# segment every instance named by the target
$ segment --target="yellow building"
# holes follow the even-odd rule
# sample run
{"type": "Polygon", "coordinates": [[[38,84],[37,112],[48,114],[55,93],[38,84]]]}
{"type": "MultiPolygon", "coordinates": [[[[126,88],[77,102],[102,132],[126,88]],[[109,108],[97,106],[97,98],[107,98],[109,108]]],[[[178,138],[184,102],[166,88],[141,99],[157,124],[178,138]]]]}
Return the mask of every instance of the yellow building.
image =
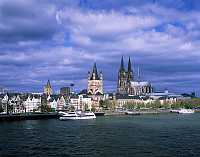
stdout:
{"type": "Polygon", "coordinates": [[[48,95],[52,95],[53,92],[52,89],[49,79],[47,83],[44,87],[44,94],[48,95]]]}

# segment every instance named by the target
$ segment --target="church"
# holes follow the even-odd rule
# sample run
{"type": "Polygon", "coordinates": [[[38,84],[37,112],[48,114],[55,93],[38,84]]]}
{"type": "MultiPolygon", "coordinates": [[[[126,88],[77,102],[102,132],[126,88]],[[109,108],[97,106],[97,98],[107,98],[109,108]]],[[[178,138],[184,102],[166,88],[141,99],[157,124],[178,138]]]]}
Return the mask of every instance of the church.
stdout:
{"type": "Polygon", "coordinates": [[[44,87],[44,94],[48,95],[52,95],[53,93],[52,86],[51,88],[50,80],[48,80],[46,85],[44,87]]]}
{"type": "Polygon", "coordinates": [[[120,68],[118,74],[117,90],[117,93],[121,94],[138,95],[143,95],[148,94],[153,92],[153,90],[152,86],[149,82],[137,80],[135,79],[133,69],[132,71],[132,66],[130,56],[129,58],[128,65],[128,69],[126,70],[124,66],[124,59],[122,55],[120,68]]]}
{"type": "Polygon", "coordinates": [[[93,68],[92,72],[88,72],[88,88],[87,93],[90,95],[102,95],[103,93],[103,76],[102,72],[98,73],[96,64],[95,62],[93,68]]]}

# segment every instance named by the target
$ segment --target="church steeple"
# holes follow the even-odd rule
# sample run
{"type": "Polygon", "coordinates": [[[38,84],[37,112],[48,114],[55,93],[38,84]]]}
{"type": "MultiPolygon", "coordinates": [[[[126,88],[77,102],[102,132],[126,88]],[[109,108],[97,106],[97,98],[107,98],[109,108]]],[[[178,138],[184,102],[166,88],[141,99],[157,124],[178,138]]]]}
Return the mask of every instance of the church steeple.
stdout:
{"type": "Polygon", "coordinates": [[[129,56],[128,67],[128,72],[131,72],[132,70],[131,61],[129,56]]]}
{"type": "Polygon", "coordinates": [[[94,72],[96,76],[98,76],[97,67],[95,62],[93,68],[93,74],[94,72]]]}
{"type": "Polygon", "coordinates": [[[96,63],[94,63],[92,73],[90,79],[93,80],[98,80],[99,78],[97,68],[96,63]]]}
{"type": "Polygon", "coordinates": [[[44,87],[44,93],[47,95],[52,95],[53,92],[52,89],[50,82],[50,80],[48,80],[46,85],[44,87]]]}
{"type": "Polygon", "coordinates": [[[122,55],[121,62],[120,71],[125,71],[124,66],[124,62],[123,57],[122,55]]]}
{"type": "Polygon", "coordinates": [[[132,69],[131,60],[129,56],[128,66],[127,77],[127,81],[130,83],[133,79],[133,73],[132,69]]]}
{"type": "Polygon", "coordinates": [[[103,75],[101,71],[99,74],[97,68],[96,63],[94,63],[93,68],[91,72],[88,72],[88,86],[87,93],[91,95],[102,94],[103,94],[103,75]]]}
{"type": "Polygon", "coordinates": [[[51,88],[50,79],[49,81],[48,79],[47,84],[46,86],[51,88]]]}

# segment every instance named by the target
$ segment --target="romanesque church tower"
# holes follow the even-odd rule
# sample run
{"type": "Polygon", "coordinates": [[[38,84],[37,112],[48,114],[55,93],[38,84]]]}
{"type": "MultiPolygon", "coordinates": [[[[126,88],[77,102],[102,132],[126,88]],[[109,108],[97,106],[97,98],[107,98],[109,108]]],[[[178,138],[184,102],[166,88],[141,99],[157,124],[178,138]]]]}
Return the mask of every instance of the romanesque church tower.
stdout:
{"type": "Polygon", "coordinates": [[[87,89],[88,94],[92,95],[96,95],[103,94],[103,76],[102,72],[98,73],[96,65],[96,64],[95,62],[93,68],[92,72],[88,72],[88,91],[87,89]]]}

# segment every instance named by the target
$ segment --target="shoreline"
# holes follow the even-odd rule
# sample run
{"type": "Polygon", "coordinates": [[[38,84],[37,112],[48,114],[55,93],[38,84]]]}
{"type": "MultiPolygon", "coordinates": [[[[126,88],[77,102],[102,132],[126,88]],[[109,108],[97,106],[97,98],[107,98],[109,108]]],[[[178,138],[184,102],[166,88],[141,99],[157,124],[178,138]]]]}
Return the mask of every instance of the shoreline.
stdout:
{"type": "MultiPolygon", "coordinates": [[[[52,119],[59,119],[60,115],[60,114],[56,112],[44,113],[40,112],[42,113],[30,113],[12,114],[8,114],[10,115],[4,114],[0,114],[0,122],[7,121],[14,121],[31,120],[35,120],[52,119]]],[[[107,111],[99,112],[99,115],[98,114],[98,112],[94,113],[97,114],[96,116],[135,116],[153,114],[162,114],[173,113],[169,111],[171,110],[169,109],[162,110],[156,109],[152,109],[150,110],[139,110],[131,111],[131,113],[130,114],[126,114],[126,111],[107,111]]],[[[200,112],[200,110],[196,110],[195,112],[200,112]]]]}
{"type": "Polygon", "coordinates": [[[4,114],[0,115],[0,122],[3,121],[15,121],[28,120],[32,120],[47,119],[54,119],[59,118],[59,114],[57,113],[23,113],[21,114],[8,114],[10,115],[4,114]]]}
{"type": "Polygon", "coordinates": [[[154,109],[156,110],[142,110],[132,111],[132,114],[126,114],[126,111],[120,112],[115,112],[117,111],[112,112],[108,111],[109,112],[105,112],[105,116],[111,116],[126,115],[134,115],[132,116],[136,115],[151,114],[158,114],[171,113],[169,109],[165,110],[158,110],[154,109]]]}

